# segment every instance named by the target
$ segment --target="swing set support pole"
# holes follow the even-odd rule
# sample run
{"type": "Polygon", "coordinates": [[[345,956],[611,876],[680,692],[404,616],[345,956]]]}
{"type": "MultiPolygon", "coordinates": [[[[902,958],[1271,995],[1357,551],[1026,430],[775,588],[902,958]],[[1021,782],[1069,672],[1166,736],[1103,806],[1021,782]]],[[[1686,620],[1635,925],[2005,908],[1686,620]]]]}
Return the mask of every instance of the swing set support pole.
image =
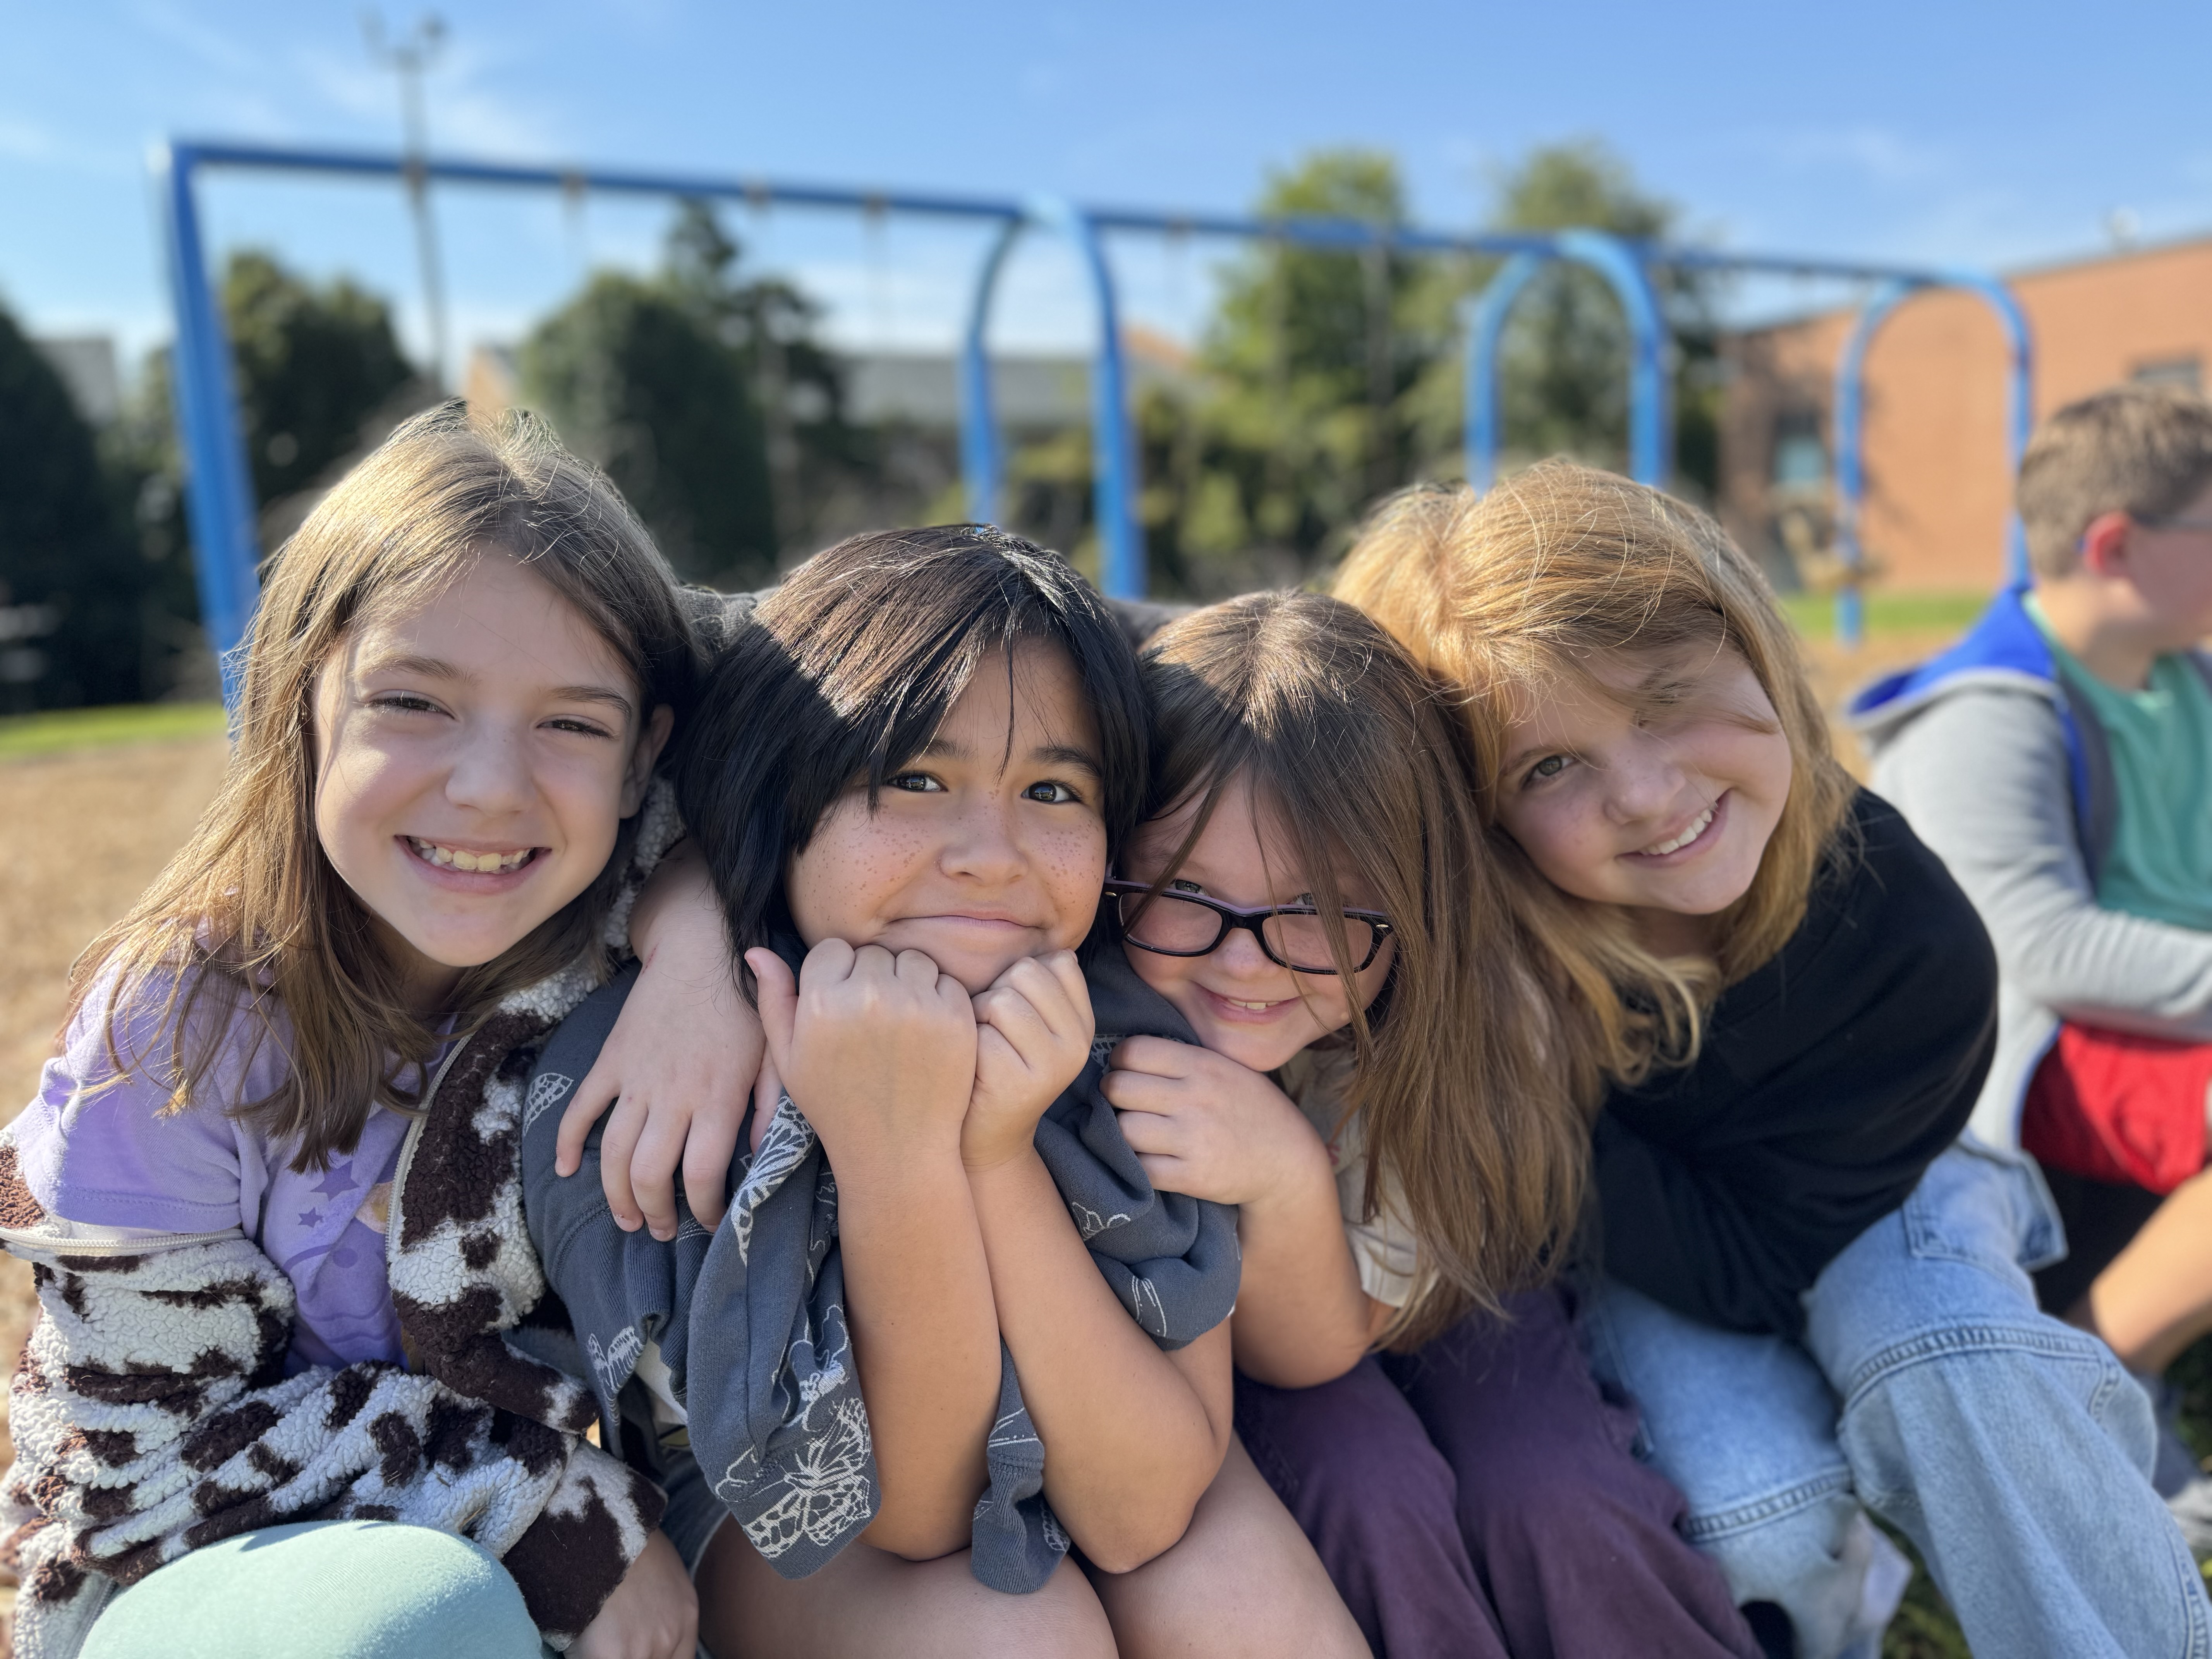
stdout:
{"type": "MultiPolygon", "coordinates": [[[[2016,476],[2033,428],[2033,332],[2017,301],[2004,283],[1975,271],[1953,270],[1917,276],[1893,277],[1880,283],[1859,310],[1839,356],[1832,392],[1836,548],[1844,578],[1835,599],[1834,626],[1838,642],[1855,647],[1863,637],[1864,408],[1865,361],[1875,337],[1901,304],[1916,294],[1943,287],[1972,294],[1989,306],[2005,333],[2008,357],[2007,452],[2009,471],[2016,476]]],[[[2008,584],[2021,586],[2029,578],[2023,526],[2016,511],[2008,513],[2006,543],[2008,584]]]]}
{"type": "Polygon", "coordinates": [[[218,664],[224,701],[235,717],[241,685],[245,646],[258,596],[255,500],[232,371],[230,343],[207,271],[193,179],[198,158],[189,144],[158,148],[151,160],[160,191],[176,328],[172,377],[173,409],[183,453],[186,510],[195,549],[193,565],[203,629],[218,664]]]}
{"type": "Polygon", "coordinates": [[[959,368],[960,451],[967,514],[972,522],[994,524],[1000,520],[1003,464],[991,379],[986,331],[1000,275],[1023,227],[1021,219],[1006,219],[991,245],[977,277],[963,337],[959,368]]]}
{"type": "Polygon", "coordinates": [[[1613,289],[1630,331],[1628,472],[1638,482],[1664,489],[1671,479],[1673,418],[1669,351],[1670,334],[1644,259],[1634,247],[1608,233],[1571,229],[1559,233],[1544,252],[1514,254],[1466,307],[1464,464],[1468,482],[1480,495],[1493,486],[1503,434],[1498,389],[1502,333],[1514,307],[1548,258],[1562,259],[1594,270],[1613,289]]]}
{"type": "MultiPolygon", "coordinates": [[[[223,323],[209,279],[193,178],[210,167],[497,187],[550,187],[575,203],[586,191],[908,216],[992,226],[996,235],[978,276],[958,363],[962,474],[970,517],[989,522],[1004,512],[1004,452],[993,405],[985,333],[1000,275],[1023,228],[1049,228],[1070,240],[1087,278],[1100,328],[1091,385],[1095,516],[1103,588],[1116,596],[1141,597],[1146,582],[1139,457],[1128,407],[1128,374],[1105,236],[1117,232],[1208,236],[1345,252],[1481,254],[1506,261],[1497,279],[1468,307],[1466,467],[1478,490],[1493,484],[1500,437],[1498,350],[1506,315],[1542,262],[1562,258],[1598,271],[1620,299],[1631,335],[1629,471],[1641,483],[1667,487],[1673,447],[1669,335],[1650,270],[1656,265],[1838,276],[1973,291],[1995,310],[2006,331],[2012,363],[2008,441],[2015,465],[2032,417],[2032,349],[2025,317],[2002,283],[1975,272],[1912,270],[1841,261],[1662,246],[1589,230],[1459,234],[1312,216],[1273,218],[1077,207],[1065,202],[870,190],[726,177],[495,162],[179,139],[154,152],[177,331],[173,388],[204,625],[223,667],[226,699],[235,706],[239,647],[246,639],[258,594],[255,506],[223,323]]],[[[1857,447],[1864,348],[1880,317],[1863,318],[1845,426],[1844,374],[1838,383],[1838,516],[1856,538],[1864,480],[1857,447]]],[[[2025,572],[2024,539],[2015,517],[2008,540],[2014,578],[2025,572]]]]}

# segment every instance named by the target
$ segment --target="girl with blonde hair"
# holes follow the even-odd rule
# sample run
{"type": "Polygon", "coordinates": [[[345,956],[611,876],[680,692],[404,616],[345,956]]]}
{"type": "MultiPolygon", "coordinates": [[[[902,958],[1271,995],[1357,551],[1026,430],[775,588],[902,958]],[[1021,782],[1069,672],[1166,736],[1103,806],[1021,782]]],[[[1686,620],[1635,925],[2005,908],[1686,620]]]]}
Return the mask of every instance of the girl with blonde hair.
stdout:
{"type": "Polygon", "coordinates": [[[1913,1539],[1980,1653],[2075,1655],[2194,1651],[2209,1638],[2204,1592],[2185,1548],[2145,1478],[2153,1440],[2148,1402],[2099,1342],[2037,1312],[2027,1271],[2063,1249],[2033,1165],[1960,1135],[1991,1058],[1995,962],[1972,906],[1894,811],[1842,771],[1788,629],[1758,570],[1709,517],[1660,493],[1592,469],[1553,461],[1492,490],[1414,489],[1384,505],[1349,556],[1337,586],[1459,690],[1477,758],[1476,797],[1566,1031],[1559,1057],[1596,1119],[1583,1319],[1595,1370],[1641,1402],[1649,1456],[1688,1497],[1687,1534],[1719,1560],[1741,1604],[1772,1603],[1761,1635],[1807,1659],[1875,1652],[1907,1573],[1859,1509],[1863,1502],[1913,1539]]]}
{"type": "Polygon", "coordinates": [[[674,812],[653,769],[692,682],[694,642],[668,568],[611,485],[526,419],[477,426],[455,403],[410,420],[333,489],[270,563],[246,656],[234,752],[217,800],[139,902],[77,964],[66,1029],[34,1098],[0,1138],[0,1243],[35,1267],[41,1308],[9,1397],[15,1460],[5,1486],[19,1655],[466,1653],[535,1659],[544,1638],[583,1658],[690,1659],[695,1601],[652,1486],[586,1440],[592,1398],[519,1329],[546,1288],[522,1219],[518,1146],[529,1052],[606,972],[634,890],[674,834],[674,812]]]}

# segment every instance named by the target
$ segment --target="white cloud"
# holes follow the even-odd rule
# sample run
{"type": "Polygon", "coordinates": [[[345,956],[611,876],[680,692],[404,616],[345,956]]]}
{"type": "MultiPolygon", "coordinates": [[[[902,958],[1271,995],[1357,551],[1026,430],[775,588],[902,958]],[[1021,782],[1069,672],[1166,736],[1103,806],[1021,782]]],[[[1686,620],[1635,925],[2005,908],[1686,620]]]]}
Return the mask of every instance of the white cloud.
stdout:
{"type": "MultiPolygon", "coordinates": [[[[423,91],[431,148],[434,151],[532,160],[550,159],[562,148],[554,137],[558,123],[491,89],[490,82],[511,67],[503,54],[472,39],[453,35],[424,73],[423,91]]],[[[399,91],[393,70],[372,59],[365,41],[357,52],[345,54],[319,45],[299,52],[297,64],[316,92],[342,111],[380,132],[385,143],[397,143],[400,131],[399,91]]]]}
{"type": "Polygon", "coordinates": [[[130,14],[149,30],[184,50],[204,67],[234,75],[258,75],[264,68],[261,57],[243,42],[205,22],[173,0],[133,0],[130,14]]]}
{"type": "Polygon", "coordinates": [[[1891,128],[1869,124],[1842,127],[1746,135],[1747,142],[1785,167],[1798,170],[1840,170],[1856,173],[1876,184],[1898,185],[1935,178],[1954,171],[1952,157],[1940,147],[1919,142],[1891,128]]]}

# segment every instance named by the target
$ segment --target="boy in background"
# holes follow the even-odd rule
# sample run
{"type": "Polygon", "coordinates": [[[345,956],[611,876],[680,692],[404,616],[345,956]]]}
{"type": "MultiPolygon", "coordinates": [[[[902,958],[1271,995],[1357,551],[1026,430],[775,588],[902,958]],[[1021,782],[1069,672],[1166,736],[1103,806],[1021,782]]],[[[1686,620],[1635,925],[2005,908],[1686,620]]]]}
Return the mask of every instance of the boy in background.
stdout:
{"type": "MultiPolygon", "coordinates": [[[[2033,572],[2030,583],[2000,595],[1960,644],[1925,665],[1875,684],[1854,702],[1855,721],[1875,757],[1873,781],[1945,861],[1987,924],[2001,964],[1999,1048],[1970,1131],[1992,1147],[2023,1147],[2044,1166],[2073,1249],[2037,1275],[2045,1305],[2103,1338],[2133,1371],[2152,1379],[2212,1324],[2212,1173],[2206,1170],[2207,1091],[2212,1091],[2212,662],[2198,647],[2212,630],[2212,403],[2174,390],[2126,386],[2062,408],[2033,437],[2015,492],[2033,572]]],[[[2155,1477],[2201,1555],[2212,1548],[2212,1487],[2170,1434],[2155,1477]]]]}

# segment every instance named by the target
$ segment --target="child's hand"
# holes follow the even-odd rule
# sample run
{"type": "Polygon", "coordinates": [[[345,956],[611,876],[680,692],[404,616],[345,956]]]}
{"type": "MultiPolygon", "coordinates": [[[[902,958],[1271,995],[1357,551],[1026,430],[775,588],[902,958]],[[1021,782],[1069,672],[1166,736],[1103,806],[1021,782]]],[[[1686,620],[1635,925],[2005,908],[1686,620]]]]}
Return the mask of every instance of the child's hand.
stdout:
{"type": "Polygon", "coordinates": [[[713,1228],[722,1218],[728,1172],[765,1049],[759,1018],[738,990],[722,918],[703,873],[679,851],[668,860],[670,879],[640,899],[658,898],[660,903],[635,920],[632,936],[644,960],[641,974],[594,1065],[565,1109],[558,1133],[556,1169],[562,1176],[575,1173],[592,1123],[616,1102],[602,1144],[601,1179],[613,1218],[626,1231],[646,1224],[657,1239],[673,1238],[677,1225],[673,1176],[680,1159],[687,1198],[701,1223],[713,1228]]]}
{"type": "Polygon", "coordinates": [[[1080,1073],[1087,1060],[1095,1028],[1092,1007],[1075,952],[1065,950],[1017,961],[972,1002],[978,1030],[974,1085],[960,1136],[963,1162],[970,1170],[996,1167],[1030,1146],[1041,1115],[1080,1073]]]}
{"type": "Polygon", "coordinates": [[[645,1547],[596,1616],[567,1651],[579,1659],[693,1659],[697,1638],[698,1610],[696,1595],[680,1556],[665,1534],[656,1530],[648,1534],[645,1547]]]}
{"type": "Polygon", "coordinates": [[[1114,1050],[1102,1087],[1121,1115],[1119,1126],[1156,1188],[1231,1205],[1261,1204],[1310,1182],[1316,1169],[1327,1179],[1330,1165],[1326,1145],[1297,1107],[1265,1077],[1206,1048],[1158,1037],[1129,1037],[1114,1050]]]}
{"type": "Polygon", "coordinates": [[[795,985],[788,966],[770,950],[750,950],[744,958],[756,975],[769,1054],[778,1077],[819,1134],[842,1176],[858,1161],[878,1156],[903,1157],[938,1135],[948,1147],[957,1143],[975,1068],[976,1020],[965,990],[925,955],[824,939],[808,952],[795,985]]]}

